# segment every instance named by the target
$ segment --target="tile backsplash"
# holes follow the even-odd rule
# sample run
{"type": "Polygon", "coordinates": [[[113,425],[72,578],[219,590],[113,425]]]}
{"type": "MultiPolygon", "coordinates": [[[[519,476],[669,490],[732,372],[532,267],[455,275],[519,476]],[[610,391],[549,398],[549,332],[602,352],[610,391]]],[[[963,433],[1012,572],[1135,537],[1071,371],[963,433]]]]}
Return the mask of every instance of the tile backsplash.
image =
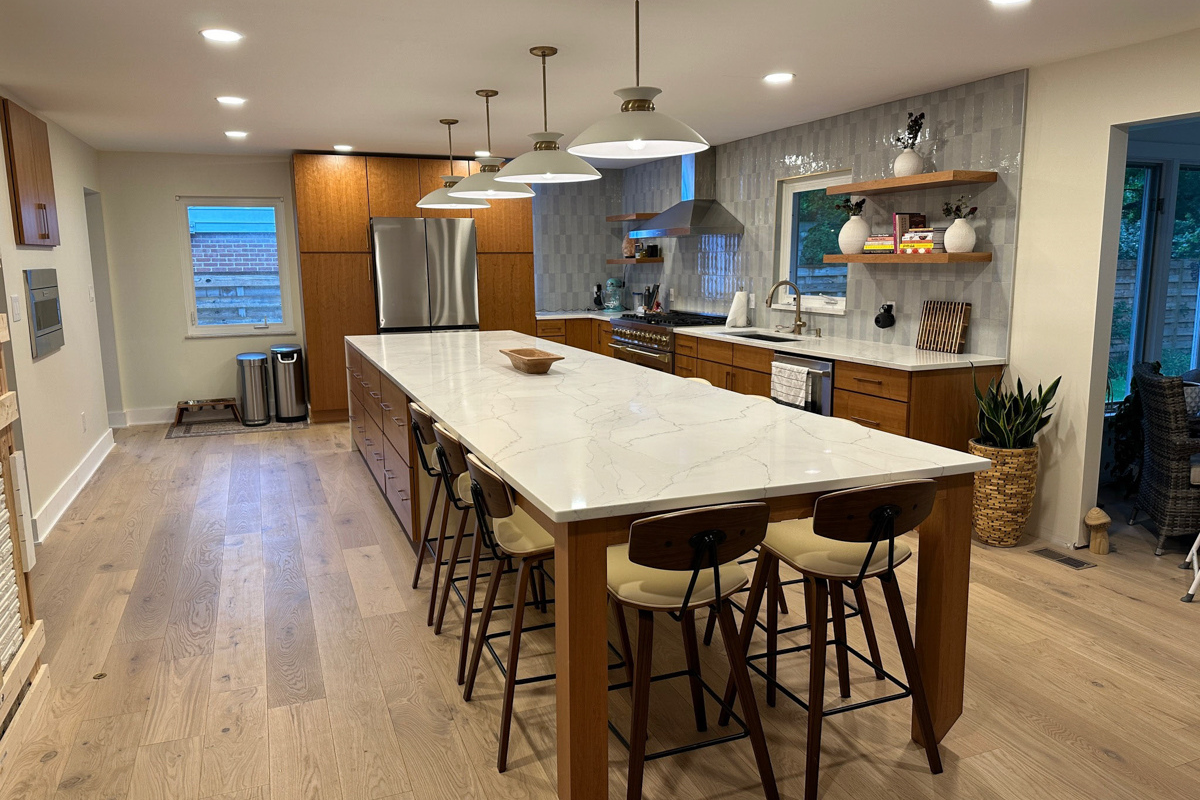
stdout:
{"type": "MultiPolygon", "coordinates": [[[[664,264],[628,266],[625,276],[630,287],[658,283],[674,291],[673,309],[724,314],[735,291],[743,288],[758,295],[751,323],[761,326],[789,323],[788,314],[766,310],[763,296],[776,278],[776,184],[782,178],[835,170],[851,170],[852,181],[889,177],[897,151],[889,138],[905,126],[907,111],[925,111],[927,123],[917,148],[929,171],[945,169],[995,170],[1000,174],[996,184],[870,197],[864,214],[879,230],[887,230],[893,210],[922,211],[938,222],[943,201],[965,193],[978,208],[976,249],[994,253],[990,263],[932,265],[850,264],[847,272],[847,315],[814,317],[826,336],[904,343],[914,343],[922,300],[962,300],[973,303],[967,350],[987,355],[1006,355],[1011,307],[1027,73],[1019,71],[716,146],[716,198],[746,226],[743,236],[706,236],[657,239],[663,248],[664,264]],[[884,300],[897,302],[896,326],[881,331],[872,322],[884,300]]],[[[667,159],[617,171],[605,171],[602,181],[539,187],[534,202],[535,265],[538,309],[564,310],[590,307],[592,285],[622,274],[622,267],[604,264],[606,258],[619,256],[626,225],[605,222],[605,214],[664,210],[680,200],[680,159],[667,159]]]]}

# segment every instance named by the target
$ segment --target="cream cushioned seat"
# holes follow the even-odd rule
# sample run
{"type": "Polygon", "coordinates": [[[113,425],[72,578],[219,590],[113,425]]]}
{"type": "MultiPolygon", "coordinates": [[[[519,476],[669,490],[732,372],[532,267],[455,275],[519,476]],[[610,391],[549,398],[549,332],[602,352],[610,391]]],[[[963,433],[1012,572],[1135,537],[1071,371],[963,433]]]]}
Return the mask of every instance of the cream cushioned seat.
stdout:
{"type": "Polygon", "coordinates": [[[436,444],[422,444],[421,446],[424,451],[426,463],[435,471],[439,471],[439,464],[436,453],[436,444]]]}
{"type": "Polygon", "coordinates": [[[515,506],[513,516],[493,520],[493,531],[497,544],[510,556],[524,557],[553,550],[554,542],[552,535],[548,532],[524,510],[515,506]]]}
{"type": "MultiPolygon", "coordinates": [[[[690,571],[663,570],[639,565],[629,560],[627,543],[607,547],[607,580],[609,592],[622,603],[647,610],[678,610],[682,603],[692,576],[690,571]]],[[[689,608],[698,608],[712,603],[715,599],[712,568],[701,570],[689,602],[689,608]]],[[[727,598],[741,589],[749,582],[745,572],[735,561],[720,567],[722,595],[727,598]]]]}
{"type": "MultiPolygon", "coordinates": [[[[786,564],[795,570],[833,579],[856,579],[870,548],[870,543],[849,543],[823,537],[814,533],[812,518],[769,523],[763,545],[786,564]]],[[[881,541],[872,556],[865,576],[879,575],[887,570],[889,548],[886,541],[881,541]]],[[[901,564],[912,555],[911,547],[897,538],[895,542],[895,565],[901,564]]]]}
{"type": "Polygon", "coordinates": [[[464,504],[473,506],[473,496],[471,486],[471,479],[468,472],[463,472],[455,481],[455,492],[464,504]]]}

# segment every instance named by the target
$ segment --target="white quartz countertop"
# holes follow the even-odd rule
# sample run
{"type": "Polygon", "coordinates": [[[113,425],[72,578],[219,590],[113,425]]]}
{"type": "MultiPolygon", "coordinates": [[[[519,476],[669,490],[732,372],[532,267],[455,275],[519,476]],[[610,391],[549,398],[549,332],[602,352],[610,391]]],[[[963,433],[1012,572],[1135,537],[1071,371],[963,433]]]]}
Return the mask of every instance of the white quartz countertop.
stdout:
{"type": "Polygon", "coordinates": [[[1006,364],[1006,358],[973,354],[954,354],[922,350],[914,346],[831,337],[793,336],[788,333],[781,333],[771,328],[743,328],[731,329],[715,326],[674,328],[676,333],[764,348],[779,352],[827,360],[839,360],[907,371],[919,371],[1000,365],[1006,364]],[[786,342],[769,342],[732,334],[758,333],[790,339],[786,342]]]}
{"type": "Polygon", "coordinates": [[[556,523],[667,510],[698,505],[835,490],[902,479],[927,478],[980,471],[990,465],[986,459],[742,395],[516,332],[453,332],[346,337],[348,342],[456,434],[465,445],[556,523]],[[532,376],[514,370],[500,348],[536,347],[565,355],[546,375],[532,376]]]}
{"type": "Polygon", "coordinates": [[[536,320],[580,319],[586,319],[609,320],[619,317],[625,312],[605,312],[601,310],[593,310],[589,311],[551,312],[536,312],[536,320]]]}

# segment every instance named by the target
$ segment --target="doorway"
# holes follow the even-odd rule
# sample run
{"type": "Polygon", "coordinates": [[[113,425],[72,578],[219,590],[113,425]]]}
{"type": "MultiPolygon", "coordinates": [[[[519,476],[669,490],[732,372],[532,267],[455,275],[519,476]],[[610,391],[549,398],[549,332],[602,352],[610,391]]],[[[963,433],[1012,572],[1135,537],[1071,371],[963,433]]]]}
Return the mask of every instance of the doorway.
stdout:
{"type": "Polygon", "coordinates": [[[120,378],[113,308],[101,196],[99,192],[84,188],[85,207],[97,320],[109,426],[117,428],[126,426],[120,378]]]}

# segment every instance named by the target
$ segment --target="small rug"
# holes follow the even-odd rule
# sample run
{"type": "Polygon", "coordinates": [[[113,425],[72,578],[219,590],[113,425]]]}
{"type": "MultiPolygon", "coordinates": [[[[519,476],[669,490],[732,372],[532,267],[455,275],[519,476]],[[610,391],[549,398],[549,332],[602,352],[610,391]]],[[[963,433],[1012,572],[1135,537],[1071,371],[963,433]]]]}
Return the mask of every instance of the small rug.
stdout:
{"type": "Polygon", "coordinates": [[[231,419],[224,420],[203,420],[189,423],[185,421],[182,425],[177,426],[173,425],[167,431],[165,439],[171,439],[210,436],[232,435],[257,432],[295,430],[307,428],[309,423],[305,421],[293,422],[282,422],[272,421],[266,425],[254,426],[246,426],[231,419]]]}

